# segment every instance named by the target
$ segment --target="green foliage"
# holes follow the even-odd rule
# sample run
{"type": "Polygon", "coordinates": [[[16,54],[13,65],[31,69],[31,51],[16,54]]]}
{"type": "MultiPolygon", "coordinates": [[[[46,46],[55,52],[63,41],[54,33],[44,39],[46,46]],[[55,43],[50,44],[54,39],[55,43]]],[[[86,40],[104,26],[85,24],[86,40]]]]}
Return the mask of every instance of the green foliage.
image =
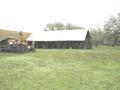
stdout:
{"type": "Polygon", "coordinates": [[[73,25],[69,23],[65,25],[66,29],[66,30],[70,30],[81,29],[85,29],[82,27],[73,25]]]}
{"type": "Polygon", "coordinates": [[[120,45],[120,15],[119,13],[117,17],[111,16],[107,22],[106,20],[106,22],[103,29],[100,29],[99,27],[96,29],[92,29],[91,32],[92,39],[93,43],[95,46],[102,45],[112,45],[110,46],[120,45]]]}
{"type": "Polygon", "coordinates": [[[94,29],[92,28],[90,32],[92,40],[93,45],[98,46],[99,45],[103,45],[105,40],[104,37],[104,31],[99,27],[96,28],[98,29],[94,29]]]}
{"type": "Polygon", "coordinates": [[[45,30],[49,30],[54,31],[54,26],[55,28],[54,24],[50,23],[48,25],[47,23],[45,30]]]}
{"type": "Polygon", "coordinates": [[[119,90],[120,88],[120,47],[96,47],[98,48],[93,48],[93,50],[73,49],[37,49],[35,53],[18,54],[14,53],[0,53],[0,90],[119,90]]]}
{"type": "Polygon", "coordinates": [[[64,24],[60,23],[55,23],[54,26],[55,26],[55,30],[64,30],[65,28],[64,24]]]}
{"type": "Polygon", "coordinates": [[[106,38],[108,40],[109,44],[113,45],[113,46],[119,43],[120,43],[120,15],[119,13],[117,17],[111,16],[107,22],[106,22],[104,26],[105,34],[107,35],[106,38]]]}
{"type": "Polygon", "coordinates": [[[60,30],[66,30],[64,29],[69,30],[74,30],[79,29],[83,29],[85,28],[75,25],[69,23],[65,25],[63,23],[57,22],[55,23],[51,23],[47,24],[45,28],[44,29],[45,31],[49,31],[60,30]]]}

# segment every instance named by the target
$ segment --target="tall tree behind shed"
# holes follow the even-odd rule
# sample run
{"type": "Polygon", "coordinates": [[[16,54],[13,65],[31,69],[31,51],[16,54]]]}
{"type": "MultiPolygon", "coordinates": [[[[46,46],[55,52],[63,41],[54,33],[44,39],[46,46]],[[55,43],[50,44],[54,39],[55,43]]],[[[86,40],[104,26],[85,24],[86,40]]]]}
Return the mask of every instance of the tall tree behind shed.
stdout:
{"type": "Polygon", "coordinates": [[[83,27],[75,25],[68,23],[65,25],[67,31],[68,30],[72,30],[81,29],[85,29],[83,27]]]}
{"type": "Polygon", "coordinates": [[[76,25],[71,24],[69,23],[65,24],[58,22],[54,23],[51,23],[47,24],[45,28],[43,29],[46,31],[50,31],[63,30],[72,30],[81,29],[85,29],[83,27],[76,25]]]}
{"type": "Polygon", "coordinates": [[[105,34],[108,36],[106,37],[109,42],[110,45],[114,46],[118,44],[120,44],[120,13],[116,16],[118,17],[113,16],[112,15],[106,23],[105,24],[104,26],[105,34]]]}
{"type": "Polygon", "coordinates": [[[55,30],[64,30],[65,28],[64,24],[60,23],[55,23],[54,26],[55,26],[55,30]]]}
{"type": "Polygon", "coordinates": [[[50,31],[48,30],[53,31],[54,31],[55,27],[56,26],[52,23],[49,23],[49,25],[48,23],[44,29],[46,31],[50,31]]]}
{"type": "Polygon", "coordinates": [[[91,28],[91,31],[90,31],[93,45],[96,46],[104,44],[105,39],[104,36],[104,30],[103,32],[102,27],[101,29],[99,25],[97,28],[91,28]]]}

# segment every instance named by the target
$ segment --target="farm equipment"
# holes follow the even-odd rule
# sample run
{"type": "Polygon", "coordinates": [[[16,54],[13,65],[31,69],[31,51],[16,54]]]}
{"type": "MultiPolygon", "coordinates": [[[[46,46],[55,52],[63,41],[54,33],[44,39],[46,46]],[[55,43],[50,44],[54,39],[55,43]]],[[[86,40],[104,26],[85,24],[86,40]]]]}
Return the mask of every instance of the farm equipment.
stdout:
{"type": "Polygon", "coordinates": [[[14,40],[11,36],[10,38],[6,38],[0,41],[0,52],[26,52],[33,51],[34,53],[35,50],[34,45],[31,44],[30,46],[25,40],[24,41],[22,37],[21,40],[14,40]]]}
{"type": "Polygon", "coordinates": [[[26,52],[33,51],[34,53],[35,49],[33,45],[29,45],[25,44],[27,45],[21,44],[10,44],[12,45],[7,44],[5,45],[0,45],[0,52],[26,52]]]}

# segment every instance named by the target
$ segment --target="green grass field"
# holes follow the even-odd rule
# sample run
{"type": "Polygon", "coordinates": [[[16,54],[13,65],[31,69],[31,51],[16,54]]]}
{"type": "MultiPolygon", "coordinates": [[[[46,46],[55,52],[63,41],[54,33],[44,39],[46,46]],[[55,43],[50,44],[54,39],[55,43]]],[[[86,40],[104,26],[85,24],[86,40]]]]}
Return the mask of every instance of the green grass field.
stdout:
{"type": "Polygon", "coordinates": [[[120,47],[107,47],[104,46],[100,47],[91,49],[93,50],[73,49],[37,49],[35,53],[26,53],[22,54],[14,53],[0,53],[0,90],[120,90],[120,47]]]}

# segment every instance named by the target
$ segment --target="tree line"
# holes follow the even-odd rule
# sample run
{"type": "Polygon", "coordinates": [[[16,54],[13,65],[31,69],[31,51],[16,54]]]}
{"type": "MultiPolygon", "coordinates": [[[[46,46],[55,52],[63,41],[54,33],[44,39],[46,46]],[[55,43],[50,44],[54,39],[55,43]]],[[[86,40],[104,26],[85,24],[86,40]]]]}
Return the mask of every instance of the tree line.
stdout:
{"type": "MultiPolygon", "coordinates": [[[[110,46],[120,45],[120,13],[118,13],[117,16],[113,16],[113,15],[108,18],[108,19],[104,24],[104,25],[102,29],[100,26],[97,26],[97,28],[91,28],[90,31],[92,39],[92,42],[94,46],[103,45],[112,45],[110,46]]],[[[59,22],[55,22],[57,23],[49,23],[45,26],[44,30],[47,31],[63,30],[73,30],[80,29],[84,29],[84,27],[79,26],[71,24],[71,23],[64,24],[59,22]]]]}
{"type": "Polygon", "coordinates": [[[114,16],[113,15],[108,18],[108,21],[106,21],[103,27],[104,28],[100,28],[100,26],[99,26],[95,29],[96,28],[92,28],[90,32],[91,32],[91,34],[93,45],[97,46],[100,45],[112,45],[110,46],[120,45],[120,12],[116,17],[114,16]]]}
{"type": "Polygon", "coordinates": [[[65,24],[58,22],[54,23],[50,23],[45,26],[44,30],[46,31],[50,31],[63,30],[70,30],[83,29],[83,27],[76,25],[74,25],[70,23],[65,24]]]}

